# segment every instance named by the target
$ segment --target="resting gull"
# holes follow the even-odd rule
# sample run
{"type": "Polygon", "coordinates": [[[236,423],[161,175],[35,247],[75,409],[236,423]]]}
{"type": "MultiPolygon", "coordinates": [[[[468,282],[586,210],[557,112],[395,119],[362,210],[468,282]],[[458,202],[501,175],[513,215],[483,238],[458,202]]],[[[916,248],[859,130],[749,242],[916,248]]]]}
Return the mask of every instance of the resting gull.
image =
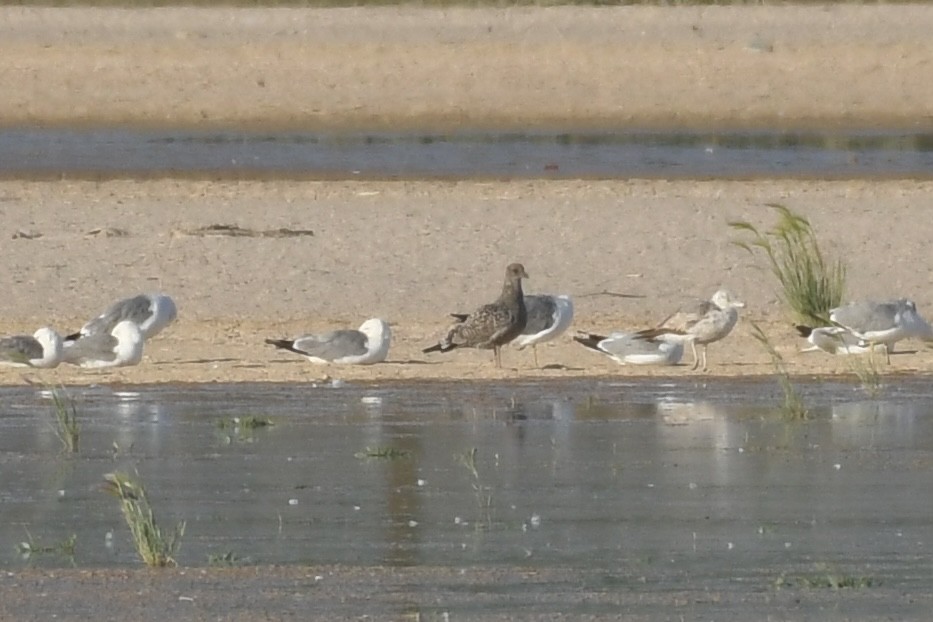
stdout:
{"type": "Polygon", "coordinates": [[[177,315],[177,308],[172,298],[164,294],[141,294],[134,297],[121,300],[113,304],[98,316],[88,322],[76,333],[67,336],[65,341],[74,341],[83,336],[98,333],[109,334],[118,323],[125,320],[132,321],[138,326],[143,338],[147,339],[155,335],[176,319],[177,315]]]}
{"type": "Polygon", "coordinates": [[[702,362],[702,370],[707,372],[707,348],[708,344],[725,338],[732,330],[738,319],[738,308],[745,307],[744,303],[737,300],[726,290],[718,290],[709,301],[700,303],[694,310],[677,312],[666,319],[656,328],[636,332],[637,338],[664,341],[670,343],[690,343],[694,359],[693,369],[697,370],[701,360],[697,355],[696,344],[703,345],[702,362]]]}
{"type": "Polygon", "coordinates": [[[913,301],[905,299],[884,302],[866,301],[851,302],[845,305],[830,310],[830,319],[833,323],[846,329],[869,346],[882,345],[885,350],[888,362],[895,343],[903,339],[915,338],[933,342],[933,327],[919,314],[913,301]]]}
{"type": "Polygon", "coordinates": [[[506,268],[505,279],[500,296],[495,302],[484,305],[450,327],[445,337],[437,344],[424,349],[425,353],[437,351],[445,352],[462,347],[468,347],[494,350],[496,366],[501,367],[500,347],[515,339],[524,329],[527,322],[527,316],[521,282],[521,278],[529,278],[521,264],[513,263],[506,268]]]}
{"type": "Polygon", "coordinates": [[[618,331],[605,336],[582,332],[572,338],[576,341],[586,347],[605,354],[615,361],[620,364],[649,365],[676,365],[681,360],[683,353],[683,344],[682,340],[666,341],[662,338],[654,339],[640,337],[637,333],[618,331]]]}
{"type": "MultiPolygon", "coordinates": [[[[566,295],[555,295],[538,294],[524,296],[527,318],[526,325],[521,334],[511,342],[520,350],[529,346],[533,347],[535,366],[538,367],[538,362],[536,348],[537,344],[555,339],[567,331],[573,319],[574,308],[572,298],[566,295]]],[[[450,314],[460,322],[467,320],[468,314],[450,314]]]]}
{"type": "Polygon", "coordinates": [[[868,353],[875,347],[882,348],[880,344],[874,346],[855,335],[847,329],[841,326],[811,327],[797,324],[796,328],[801,337],[805,337],[811,346],[800,351],[803,352],[823,351],[831,354],[842,355],[861,354],[868,353]]]}
{"type": "Polygon", "coordinates": [[[391,338],[391,330],[388,323],[382,319],[374,318],[366,321],[356,330],[344,329],[321,334],[308,334],[292,340],[284,339],[265,339],[266,343],[304,356],[313,363],[320,364],[334,363],[364,365],[378,363],[385,360],[389,350],[391,338]]]}
{"type": "Polygon", "coordinates": [[[50,328],[44,327],[38,329],[32,336],[22,335],[0,337],[0,364],[10,366],[21,367],[54,368],[62,361],[63,341],[57,332],[50,328]]]}
{"type": "Polygon", "coordinates": [[[129,366],[137,365],[141,360],[143,351],[144,339],[139,326],[131,320],[124,320],[117,323],[109,333],[96,332],[81,337],[75,341],[66,343],[63,352],[63,361],[73,364],[86,368],[103,368],[129,366]]]}

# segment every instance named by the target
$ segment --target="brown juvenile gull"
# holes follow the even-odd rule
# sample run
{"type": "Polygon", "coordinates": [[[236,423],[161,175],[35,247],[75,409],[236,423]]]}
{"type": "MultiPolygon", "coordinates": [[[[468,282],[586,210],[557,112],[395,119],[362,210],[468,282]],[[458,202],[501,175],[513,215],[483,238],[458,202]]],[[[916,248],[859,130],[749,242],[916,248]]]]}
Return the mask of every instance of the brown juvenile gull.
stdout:
{"type": "MultiPolygon", "coordinates": [[[[535,367],[539,367],[536,349],[537,344],[555,339],[564,333],[569,327],[573,319],[574,309],[572,298],[568,295],[535,294],[524,296],[527,318],[526,326],[518,337],[513,340],[512,344],[520,350],[530,345],[533,349],[535,367]]],[[[450,314],[461,323],[467,319],[468,314],[450,314]]]]}
{"type": "Polygon", "coordinates": [[[449,328],[445,337],[437,344],[424,349],[425,353],[436,351],[445,352],[462,347],[493,349],[497,368],[501,366],[500,348],[520,335],[526,326],[527,315],[521,281],[522,278],[529,278],[521,264],[513,263],[506,268],[505,279],[500,296],[495,302],[481,306],[461,321],[457,322],[449,328]]]}
{"type": "Polygon", "coordinates": [[[738,308],[745,307],[744,303],[735,300],[727,290],[718,290],[710,300],[699,304],[695,309],[688,311],[679,311],[668,317],[656,328],[642,330],[635,333],[639,338],[674,343],[690,343],[694,359],[693,370],[698,368],[700,360],[697,355],[696,344],[703,345],[702,370],[707,372],[707,344],[726,338],[738,321],[738,308]]]}

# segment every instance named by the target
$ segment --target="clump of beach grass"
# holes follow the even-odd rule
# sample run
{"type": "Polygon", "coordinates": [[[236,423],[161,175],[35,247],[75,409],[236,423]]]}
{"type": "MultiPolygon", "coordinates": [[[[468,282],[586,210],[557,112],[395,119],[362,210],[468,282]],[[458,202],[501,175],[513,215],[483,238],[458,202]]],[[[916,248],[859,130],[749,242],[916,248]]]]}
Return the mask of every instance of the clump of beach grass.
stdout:
{"type": "Polygon", "coordinates": [[[769,262],[771,271],[778,280],[781,288],[781,297],[802,323],[828,325],[830,309],[839,306],[843,300],[846,278],[846,264],[840,259],[830,260],[823,254],[811,225],[807,219],[780,204],[766,204],[777,212],[778,222],[771,228],[763,232],[747,221],[735,221],[727,223],[734,229],[751,235],[751,241],[738,240],[733,242],[753,255],[758,251],[764,252],[769,262]]]}
{"type": "Polygon", "coordinates": [[[884,390],[883,375],[875,357],[875,349],[872,348],[865,356],[849,356],[849,364],[851,369],[858,379],[861,387],[865,394],[872,398],[878,398],[884,390]]]}
{"type": "Polygon", "coordinates": [[[392,460],[406,458],[410,457],[410,451],[389,446],[381,446],[371,447],[367,446],[364,450],[355,454],[355,457],[359,459],[379,459],[392,460]]]}
{"type": "Polygon", "coordinates": [[[28,529],[26,529],[27,540],[20,542],[17,546],[17,550],[24,559],[28,559],[33,556],[44,555],[59,555],[67,557],[73,561],[76,549],[77,536],[74,534],[58,543],[51,545],[43,545],[32,536],[28,529]]]}
{"type": "Polygon", "coordinates": [[[463,453],[456,456],[458,461],[468,472],[471,478],[471,484],[476,500],[478,509],[482,515],[483,523],[488,529],[491,526],[492,520],[491,512],[492,508],[492,493],[491,488],[485,485],[482,480],[478,469],[476,460],[478,451],[476,447],[475,446],[463,453]]]}
{"type": "Polygon", "coordinates": [[[122,512],[129,527],[138,553],[145,564],[151,567],[165,567],[177,565],[173,556],[180,545],[180,540],[184,533],[185,521],[179,522],[170,535],[165,536],[158,525],[144,487],[126,474],[117,472],[104,475],[105,482],[104,489],[120,499],[122,512]]]}
{"type": "Polygon", "coordinates": [[[755,322],[751,322],[751,336],[759,342],[769,355],[784,395],[784,400],[781,410],[788,419],[797,420],[803,420],[809,418],[809,413],[791,379],[784,360],[765,333],[755,322]]]}
{"type": "Polygon", "coordinates": [[[50,388],[52,403],[53,428],[65,451],[69,453],[78,453],[80,433],[75,402],[63,386],[50,388]]]}
{"type": "Polygon", "coordinates": [[[776,579],[774,584],[776,589],[789,588],[828,589],[838,590],[843,589],[861,589],[879,586],[880,581],[870,576],[851,575],[837,571],[827,564],[817,564],[817,570],[812,573],[788,576],[785,572],[776,579]]]}

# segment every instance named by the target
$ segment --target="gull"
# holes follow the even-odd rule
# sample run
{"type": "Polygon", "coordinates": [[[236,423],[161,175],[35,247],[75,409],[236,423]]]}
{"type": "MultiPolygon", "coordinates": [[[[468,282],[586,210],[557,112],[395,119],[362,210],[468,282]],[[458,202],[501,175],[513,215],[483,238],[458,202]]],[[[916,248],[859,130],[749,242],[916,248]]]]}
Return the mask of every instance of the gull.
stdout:
{"type": "Polygon", "coordinates": [[[139,327],[134,321],[124,320],[117,323],[109,333],[96,332],[81,337],[75,341],[66,343],[63,352],[63,361],[86,368],[105,368],[137,365],[141,360],[143,351],[144,339],[139,327]]]}
{"type": "Polygon", "coordinates": [[[66,337],[65,341],[75,341],[82,337],[96,333],[109,334],[120,321],[128,320],[137,324],[144,340],[154,336],[177,318],[177,308],[172,298],[164,294],[141,294],[136,296],[118,301],[109,307],[99,315],[85,324],[79,331],[66,337]]]}
{"type": "Polygon", "coordinates": [[[835,324],[844,328],[870,346],[881,345],[885,348],[887,361],[890,362],[890,354],[896,342],[903,339],[916,338],[933,342],[933,328],[917,311],[915,303],[908,299],[903,298],[897,300],[881,302],[869,301],[852,302],[830,310],[830,320],[835,324]]]}
{"type": "Polygon", "coordinates": [[[744,303],[737,300],[726,290],[718,290],[709,301],[700,303],[696,308],[690,311],[679,311],[668,317],[656,328],[642,330],[636,333],[638,338],[659,340],[671,343],[690,343],[694,359],[693,370],[697,369],[701,360],[697,355],[696,344],[703,345],[702,362],[702,370],[707,372],[707,348],[708,344],[725,338],[732,330],[738,319],[738,308],[745,307],[744,303]]]}
{"type": "Polygon", "coordinates": [[[447,352],[460,347],[468,347],[486,349],[493,349],[496,367],[501,367],[500,347],[515,339],[524,329],[527,322],[527,316],[521,282],[521,278],[529,278],[521,264],[513,263],[506,267],[505,279],[500,296],[495,302],[481,306],[464,318],[451,326],[444,337],[437,344],[424,349],[425,353],[437,351],[447,352]]]}
{"type": "Polygon", "coordinates": [[[871,352],[875,347],[857,336],[847,329],[841,326],[811,327],[797,324],[796,328],[801,337],[805,337],[811,346],[800,351],[803,352],[822,351],[832,354],[840,355],[861,354],[871,352]]]}
{"type": "Polygon", "coordinates": [[[267,344],[305,356],[311,363],[322,364],[333,363],[337,364],[364,365],[378,363],[385,360],[389,350],[391,338],[391,330],[388,323],[381,319],[374,318],[366,320],[358,329],[343,329],[321,334],[306,334],[293,340],[285,339],[265,339],[267,344]]]}
{"type": "MultiPolygon", "coordinates": [[[[534,356],[535,366],[538,367],[538,362],[536,348],[537,344],[555,339],[564,333],[569,327],[573,319],[574,308],[572,298],[567,295],[557,295],[538,294],[524,296],[527,319],[525,329],[511,342],[520,350],[532,345],[534,356]]],[[[468,314],[450,314],[461,323],[468,318],[468,314]]]]}
{"type": "Polygon", "coordinates": [[[606,336],[591,333],[581,332],[573,337],[575,341],[590,349],[606,354],[610,358],[620,364],[649,365],[676,365],[681,360],[683,353],[683,342],[678,340],[672,341],[665,341],[662,337],[655,339],[641,337],[635,332],[616,331],[606,336]]]}
{"type": "Polygon", "coordinates": [[[20,367],[55,368],[62,360],[63,340],[56,331],[48,327],[41,327],[32,336],[26,335],[19,335],[0,337],[0,364],[9,366],[20,367]]]}
{"type": "Polygon", "coordinates": [[[526,326],[518,337],[512,342],[520,351],[530,345],[533,349],[535,366],[538,367],[538,362],[536,348],[537,344],[556,339],[568,329],[573,319],[574,309],[572,299],[566,295],[553,295],[540,294],[524,296],[527,318],[526,326]]]}

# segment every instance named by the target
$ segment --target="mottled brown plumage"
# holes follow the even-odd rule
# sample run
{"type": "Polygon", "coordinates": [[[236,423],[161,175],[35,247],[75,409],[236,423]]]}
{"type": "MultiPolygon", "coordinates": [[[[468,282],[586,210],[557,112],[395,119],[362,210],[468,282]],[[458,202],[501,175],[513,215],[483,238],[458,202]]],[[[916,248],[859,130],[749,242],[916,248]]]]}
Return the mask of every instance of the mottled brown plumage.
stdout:
{"type": "Polygon", "coordinates": [[[528,277],[522,265],[514,262],[506,268],[505,279],[500,296],[495,302],[484,305],[450,327],[445,337],[436,345],[426,348],[424,352],[447,352],[456,348],[466,347],[486,349],[493,349],[497,367],[501,367],[500,348],[520,335],[525,328],[527,317],[521,280],[528,277]]]}

